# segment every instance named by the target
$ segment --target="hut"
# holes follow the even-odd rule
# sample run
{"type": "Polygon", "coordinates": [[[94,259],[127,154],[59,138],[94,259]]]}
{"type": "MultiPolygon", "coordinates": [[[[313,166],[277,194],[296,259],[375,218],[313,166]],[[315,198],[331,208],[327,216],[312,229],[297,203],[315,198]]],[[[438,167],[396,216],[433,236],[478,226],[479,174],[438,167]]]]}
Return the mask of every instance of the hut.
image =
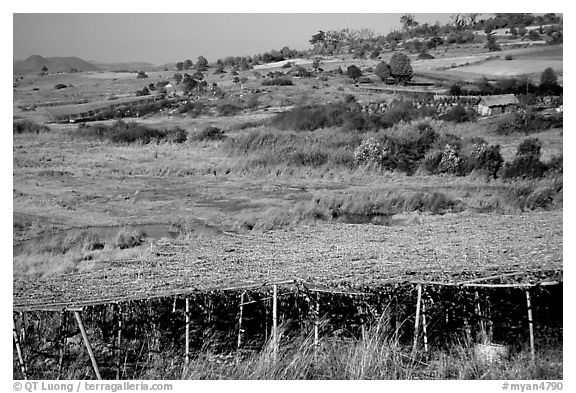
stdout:
{"type": "Polygon", "coordinates": [[[515,95],[511,94],[507,94],[503,95],[499,95],[487,96],[483,97],[478,104],[477,111],[479,115],[484,116],[490,116],[513,112],[516,111],[519,102],[515,95]]]}

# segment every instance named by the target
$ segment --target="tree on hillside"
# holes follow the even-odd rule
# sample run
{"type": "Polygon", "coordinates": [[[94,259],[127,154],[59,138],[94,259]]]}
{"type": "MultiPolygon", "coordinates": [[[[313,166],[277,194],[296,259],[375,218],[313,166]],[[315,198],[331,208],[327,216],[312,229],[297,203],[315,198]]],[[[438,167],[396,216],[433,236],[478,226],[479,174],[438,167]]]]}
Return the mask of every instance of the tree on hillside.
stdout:
{"type": "Polygon", "coordinates": [[[319,43],[324,44],[326,40],[326,36],[325,32],[321,31],[318,32],[318,33],[312,36],[310,40],[309,39],[310,44],[314,45],[317,43],[319,43]]]}
{"type": "Polygon", "coordinates": [[[362,74],[361,70],[356,66],[354,65],[350,65],[347,69],[346,73],[348,77],[349,77],[355,80],[356,81],[362,74]]]}
{"type": "Polygon", "coordinates": [[[416,22],[414,15],[410,14],[404,14],[400,19],[400,21],[402,25],[404,30],[409,30],[409,29],[418,25],[418,22],[416,22]]]}
{"type": "Polygon", "coordinates": [[[205,57],[201,56],[199,56],[197,61],[195,65],[195,69],[199,71],[206,71],[208,67],[208,61],[205,57]]]}
{"type": "Polygon", "coordinates": [[[238,67],[242,70],[249,70],[251,67],[247,59],[246,58],[242,58],[238,63],[238,67]]]}
{"type": "Polygon", "coordinates": [[[198,70],[192,76],[192,78],[198,81],[203,80],[204,78],[204,76],[202,72],[198,70]]]}
{"type": "Polygon", "coordinates": [[[42,72],[46,73],[48,71],[48,67],[47,69],[46,65],[44,65],[41,70],[42,70],[42,72]]]}
{"type": "Polygon", "coordinates": [[[219,59],[216,64],[216,68],[214,72],[214,74],[220,74],[225,73],[224,69],[225,67],[223,61],[219,59]]]}
{"type": "Polygon", "coordinates": [[[379,77],[384,82],[387,78],[391,77],[391,69],[389,65],[385,62],[380,62],[376,67],[374,71],[375,75],[379,77]]]}
{"type": "Polygon", "coordinates": [[[184,68],[184,63],[180,61],[176,63],[176,68],[178,71],[182,71],[184,68]]]}
{"type": "Polygon", "coordinates": [[[495,37],[493,34],[487,34],[487,42],[485,46],[490,52],[499,51],[501,51],[501,48],[499,44],[497,44],[495,37]]]}
{"type": "Polygon", "coordinates": [[[410,63],[410,59],[404,54],[399,52],[395,52],[390,61],[391,75],[403,84],[410,81],[413,76],[413,71],[412,67],[410,63]]]}
{"type": "Polygon", "coordinates": [[[188,59],[183,62],[183,66],[184,70],[190,70],[192,67],[193,66],[193,62],[190,60],[188,59]]]}
{"type": "Polygon", "coordinates": [[[541,94],[551,95],[555,95],[560,93],[561,89],[558,83],[558,78],[556,72],[552,68],[548,67],[544,71],[541,75],[539,87],[541,94]]]}
{"type": "Polygon", "coordinates": [[[176,82],[176,84],[179,84],[183,79],[183,78],[182,74],[178,73],[174,74],[173,78],[176,82]]]}

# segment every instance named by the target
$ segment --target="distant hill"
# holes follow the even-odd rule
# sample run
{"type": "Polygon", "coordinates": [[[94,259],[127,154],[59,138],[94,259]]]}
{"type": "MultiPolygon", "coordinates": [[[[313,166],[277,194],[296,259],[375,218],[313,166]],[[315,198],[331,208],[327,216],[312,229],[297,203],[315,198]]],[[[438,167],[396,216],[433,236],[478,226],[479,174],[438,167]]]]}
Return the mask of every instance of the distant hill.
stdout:
{"type": "Polygon", "coordinates": [[[40,73],[45,65],[48,69],[48,73],[61,72],[67,72],[71,69],[75,69],[80,72],[87,71],[100,71],[99,67],[83,60],[77,57],[56,57],[44,58],[38,55],[33,55],[25,60],[17,60],[13,62],[13,74],[40,73]]]}
{"type": "Polygon", "coordinates": [[[88,62],[102,70],[109,71],[153,71],[159,67],[147,62],[122,62],[106,63],[89,60],[88,62]]]}

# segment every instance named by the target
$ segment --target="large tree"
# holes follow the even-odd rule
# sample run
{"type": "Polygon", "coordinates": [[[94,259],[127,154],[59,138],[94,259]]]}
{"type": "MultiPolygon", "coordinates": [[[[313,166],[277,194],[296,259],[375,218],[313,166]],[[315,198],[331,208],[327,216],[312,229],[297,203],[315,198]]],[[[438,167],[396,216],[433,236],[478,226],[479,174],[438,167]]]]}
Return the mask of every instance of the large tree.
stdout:
{"type": "Polygon", "coordinates": [[[188,59],[183,62],[183,66],[184,70],[190,70],[192,68],[193,64],[193,62],[189,59],[188,59]]]}
{"type": "Polygon", "coordinates": [[[405,83],[411,80],[413,76],[413,71],[412,67],[410,63],[410,59],[404,54],[399,52],[395,52],[390,61],[390,67],[391,75],[397,80],[402,83],[405,83]]]}
{"type": "Polygon", "coordinates": [[[376,67],[374,71],[375,75],[379,77],[382,81],[384,81],[389,77],[391,77],[391,69],[389,65],[385,62],[380,62],[376,67]]]}
{"type": "Polygon", "coordinates": [[[346,73],[348,77],[349,77],[355,80],[356,81],[362,74],[361,70],[356,66],[354,65],[350,65],[347,69],[346,73]]]}
{"type": "Polygon", "coordinates": [[[195,65],[195,69],[198,71],[206,71],[208,67],[208,62],[206,58],[202,56],[199,56],[197,61],[195,65]]]}
{"type": "Polygon", "coordinates": [[[556,72],[552,68],[548,67],[544,71],[541,75],[539,88],[542,94],[556,95],[560,93],[561,89],[558,83],[558,78],[556,72]]]}

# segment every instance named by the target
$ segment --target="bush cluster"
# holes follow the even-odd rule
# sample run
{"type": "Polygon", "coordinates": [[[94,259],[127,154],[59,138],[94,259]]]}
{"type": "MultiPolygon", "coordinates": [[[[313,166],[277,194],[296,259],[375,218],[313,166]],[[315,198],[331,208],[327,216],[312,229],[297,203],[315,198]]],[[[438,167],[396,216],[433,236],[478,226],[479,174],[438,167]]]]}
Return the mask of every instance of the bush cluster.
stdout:
{"type": "Polygon", "coordinates": [[[470,109],[466,109],[463,105],[456,105],[452,109],[442,116],[441,115],[441,120],[449,121],[457,123],[469,122],[475,120],[477,115],[474,111],[470,109]]]}
{"type": "Polygon", "coordinates": [[[222,116],[232,116],[237,114],[241,112],[243,109],[242,107],[236,104],[225,102],[217,106],[218,113],[222,116]]]}
{"type": "Polygon", "coordinates": [[[347,99],[343,102],[298,106],[275,116],[270,123],[275,127],[284,130],[299,130],[312,131],[320,128],[339,127],[349,130],[356,130],[365,131],[389,128],[402,121],[407,122],[419,118],[433,116],[436,112],[434,108],[415,108],[411,102],[405,101],[393,101],[386,112],[370,115],[361,111],[361,107],[352,95],[352,99],[347,99]]]}
{"type": "Polygon", "coordinates": [[[217,127],[211,126],[204,129],[200,132],[191,136],[191,140],[198,141],[210,141],[221,140],[226,138],[224,131],[217,127]]]}
{"type": "Polygon", "coordinates": [[[431,147],[438,137],[437,133],[425,123],[415,126],[410,126],[412,129],[405,133],[387,134],[380,135],[366,139],[358,147],[355,151],[354,156],[355,163],[360,164],[374,164],[388,170],[399,170],[406,173],[411,174],[417,169],[418,164],[424,157],[426,153],[431,147]]]}
{"type": "Polygon", "coordinates": [[[37,134],[50,131],[49,127],[45,125],[39,124],[33,121],[29,120],[23,120],[19,121],[13,121],[13,134],[32,133],[37,134]]]}
{"type": "Polygon", "coordinates": [[[563,115],[559,114],[550,116],[543,116],[536,113],[514,113],[499,122],[495,130],[498,135],[508,135],[521,133],[527,135],[549,129],[554,128],[563,128],[563,115]]]}
{"type": "Polygon", "coordinates": [[[186,141],[187,137],[186,131],[178,127],[171,129],[166,129],[162,130],[153,128],[134,122],[124,122],[120,120],[109,126],[102,124],[90,125],[84,124],[80,124],[77,129],[72,135],[85,138],[101,140],[107,140],[113,143],[122,143],[126,144],[135,143],[147,144],[154,140],[159,141],[164,141],[172,143],[182,143],[186,141]]]}
{"type": "Polygon", "coordinates": [[[145,233],[139,230],[130,231],[126,230],[121,230],[117,235],[115,242],[115,247],[122,249],[126,249],[140,246],[144,241],[146,237],[145,233]]]}
{"type": "Polygon", "coordinates": [[[291,79],[287,78],[280,77],[276,77],[272,79],[267,79],[262,81],[262,85],[265,86],[290,86],[294,85],[291,79]]]}
{"type": "Polygon", "coordinates": [[[527,138],[518,147],[514,160],[510,163],[506,163],[502,169],[502,177],[506,179],[513,178],[537,178],[542,177],[547,170],[547,165],[540,160],[541,156],[541,142],[536,138],[527,138]]]}

